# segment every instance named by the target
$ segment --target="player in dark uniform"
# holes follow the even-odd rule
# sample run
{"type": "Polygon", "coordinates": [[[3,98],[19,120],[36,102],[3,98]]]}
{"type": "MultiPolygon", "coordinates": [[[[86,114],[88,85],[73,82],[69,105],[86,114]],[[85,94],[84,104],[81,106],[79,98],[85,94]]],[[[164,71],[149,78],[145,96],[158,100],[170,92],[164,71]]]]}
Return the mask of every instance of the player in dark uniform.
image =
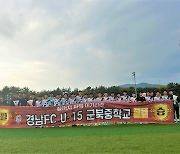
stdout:
{"type": "Polygon", "coordinates": [[[145,97],[144,97],[142,92],[140,92],[139,95],[139,97],[137,97],[137,102],[145,102],[146,101],[145,97]]]}
{"type": "Polygon", "coordinates": [[[170,100],[174,101],[173,102],[174,108],[174,119],[175,123],[178,122],[178,124],[180,120],[179,117],[179,104],[178,104],[180,101],[178,96],[174,95],[174,93],[171,89],[169,92],[169,96],[170,100]]]}

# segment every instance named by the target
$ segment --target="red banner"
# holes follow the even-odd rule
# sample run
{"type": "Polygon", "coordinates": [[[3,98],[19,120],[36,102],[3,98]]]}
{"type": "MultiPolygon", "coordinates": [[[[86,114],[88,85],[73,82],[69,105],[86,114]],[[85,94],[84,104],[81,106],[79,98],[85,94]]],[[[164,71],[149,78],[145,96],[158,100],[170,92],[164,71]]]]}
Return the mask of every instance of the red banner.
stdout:
{"type": "Polygon", "coordinates": [[[170,101],[161,101],[157,102],[134,103],[124,102],[101,102],[81,103],[77,104],[67,105],[56,107],[14,107],[0,106],[0,128],[21,128],[42,127],[54,127],[65,126],[80,125],[99,124],[108,122],[113,124],[122,122],[133,123],[140,123],[138,122],[145,123],[173,123],[174,121],[173,103],[170,101]]]}

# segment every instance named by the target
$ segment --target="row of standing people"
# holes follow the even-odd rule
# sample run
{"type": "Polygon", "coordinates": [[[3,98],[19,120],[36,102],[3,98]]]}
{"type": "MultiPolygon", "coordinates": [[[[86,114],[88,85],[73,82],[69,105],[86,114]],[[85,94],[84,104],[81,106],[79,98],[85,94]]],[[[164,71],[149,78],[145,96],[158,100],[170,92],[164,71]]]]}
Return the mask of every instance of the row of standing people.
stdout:
{"type": "Polygon", "coordinates": [[[148,92],[146,93],[140,92],[138,98],[134,92],[130,97],[127,93],[127,91],[124,91],[122,97],[120,93],[119,92],[116,96],[113,91],[110,95],[110,97],[106,92],[102,95],[103,94],[99,92],[97,95],[97,97],[94,97],[94,95],[92,93],[88,95],[86,94],[84,94],[84,96],[82,91],[79,91],[79,93],[77,96],[73,93],[70,94],[70,96],[69,98],[67,93],[62,94],[64,95],[58,94],[54,97],[52,93],[51,92],[50,96],[46,94],[45,93],[44,97],[39,96],[36,100],[35,94],[32,94],[30,98],[31,99],[28,99],[26,94],[24,93],[22,97],[23,98],[19,98],[18,94],[15,94],[11,104],[13,106],[35,106],[40,107],[59,106],[68,104],[72,104],[84,102],[103,101],[109,101],[128,102],[143,102],[148,101],[148,102],[165,100],[169,100],[171,99],[171,95],[166,91],[165,90],[161,96],[160,92],[156,92],[155,96],[154,97],[154,92],[148,92]]]}

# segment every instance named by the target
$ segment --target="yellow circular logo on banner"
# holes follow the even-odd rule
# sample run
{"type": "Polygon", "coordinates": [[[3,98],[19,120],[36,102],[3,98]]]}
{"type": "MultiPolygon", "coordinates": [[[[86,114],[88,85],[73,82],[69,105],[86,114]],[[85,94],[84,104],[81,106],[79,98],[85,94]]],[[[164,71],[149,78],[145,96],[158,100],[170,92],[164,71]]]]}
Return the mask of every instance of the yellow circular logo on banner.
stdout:
{"type": "Polygon", "coordinates": [[[171,110],[168,104],[154,104],[152,107],[151,111],[153,114],[153,118],[158,121],[165,121],[169,120],[170,116],[169,112],[171,112],[171,110]]]}
{"type": "Polygon", "coordinates": [[[0,109],[0,125],[3,126],[8,125],[10,121],[10,114],[8,109],[0,109]]]}

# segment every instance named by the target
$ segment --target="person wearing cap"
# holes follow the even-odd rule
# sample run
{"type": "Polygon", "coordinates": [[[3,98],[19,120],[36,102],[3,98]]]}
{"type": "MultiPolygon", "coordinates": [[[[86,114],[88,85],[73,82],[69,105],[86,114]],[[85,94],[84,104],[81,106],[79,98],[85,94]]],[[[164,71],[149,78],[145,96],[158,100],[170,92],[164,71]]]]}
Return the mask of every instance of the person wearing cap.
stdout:
{"type": "Polygon", "coordinates": [[[174,119],[175,123],[179,122],[178,123],[180,122],[179,115],[179,106],[178,102],[180,101],[178,97],[179,96],[174,95],[174,94],[173,90],[170,90],[169,92],[169,96],[170,100],[174,101],[173,102],[174,110],[174,119]]]}

